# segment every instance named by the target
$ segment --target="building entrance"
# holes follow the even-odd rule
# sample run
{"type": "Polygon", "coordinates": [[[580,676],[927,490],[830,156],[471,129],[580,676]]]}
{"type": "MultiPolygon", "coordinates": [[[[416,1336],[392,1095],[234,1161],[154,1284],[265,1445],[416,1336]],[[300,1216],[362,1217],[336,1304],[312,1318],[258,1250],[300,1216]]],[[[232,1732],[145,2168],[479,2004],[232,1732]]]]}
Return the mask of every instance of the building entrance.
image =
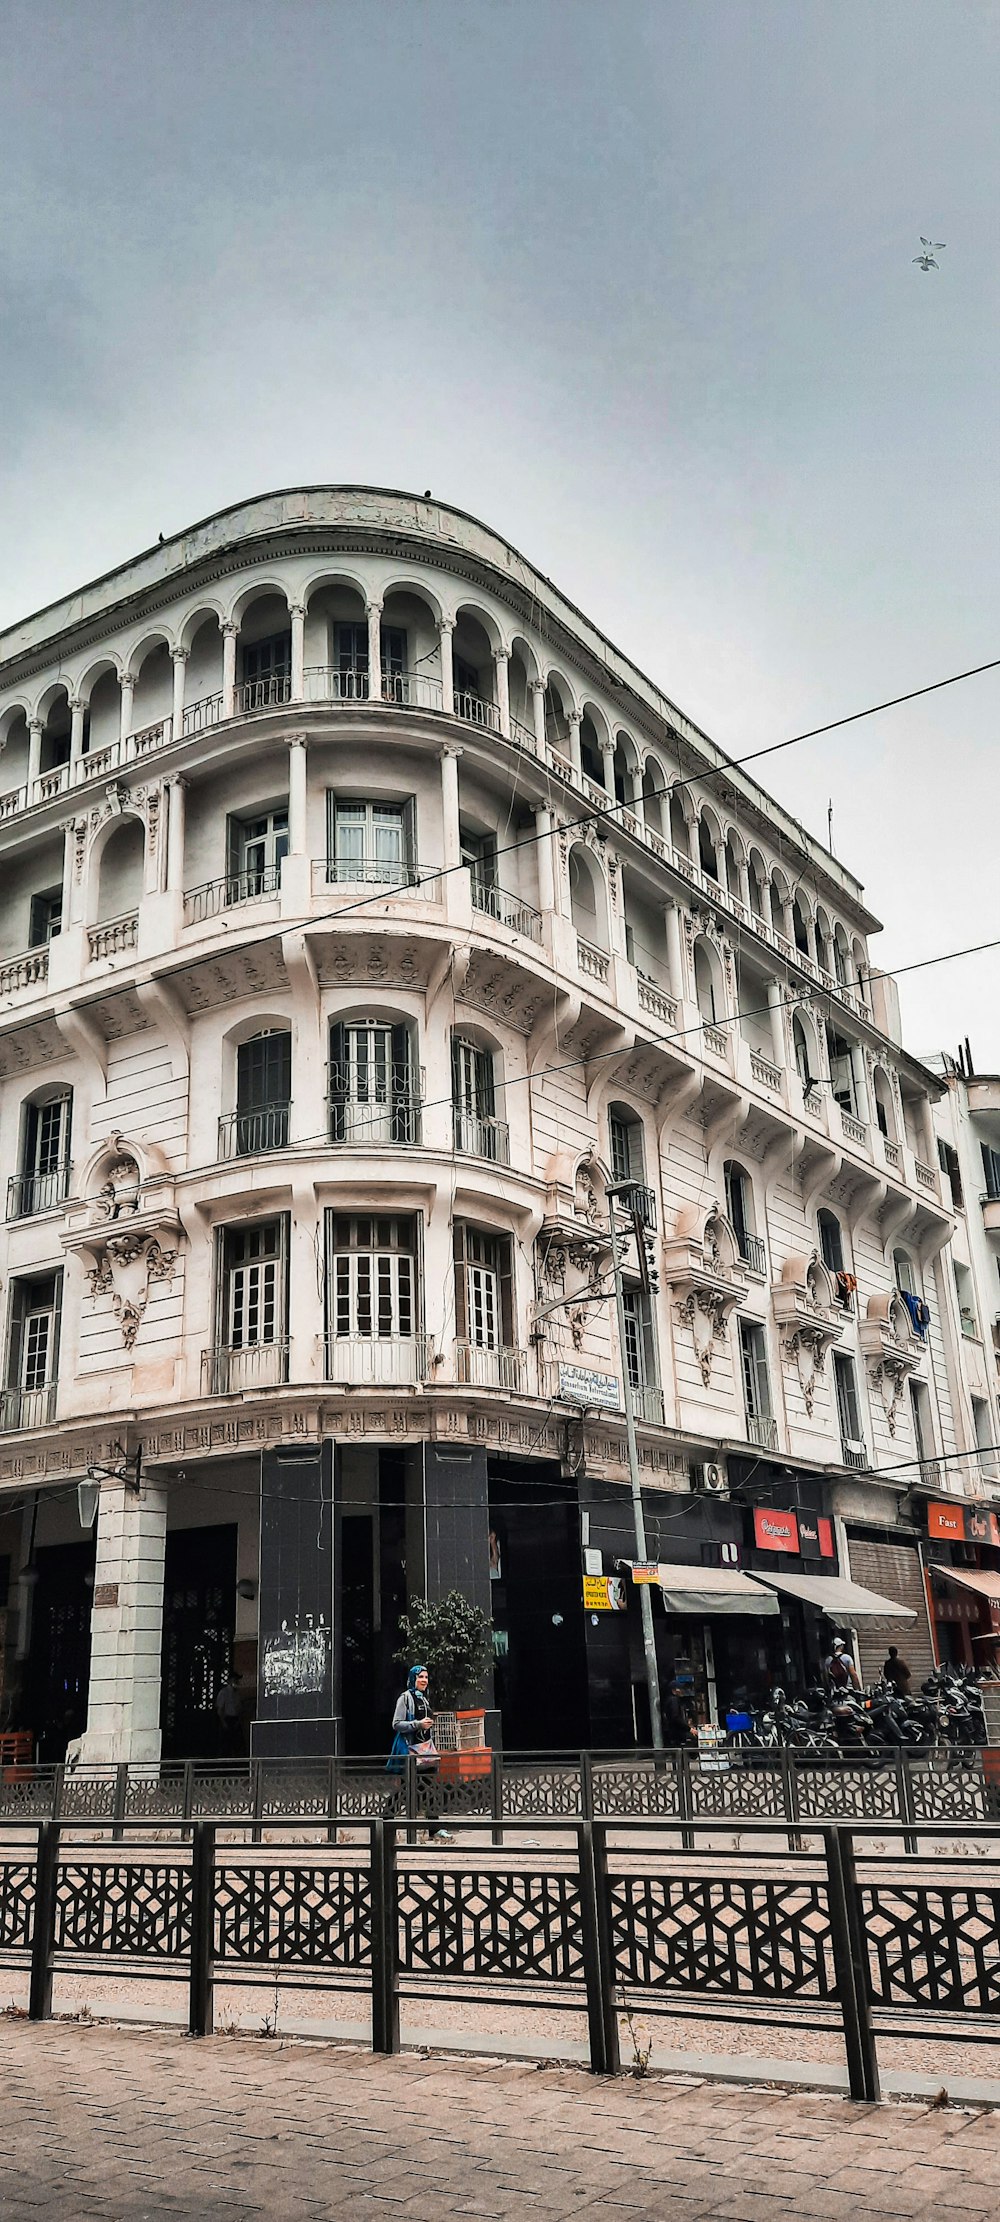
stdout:
{"type": "MultiPolygon", "coordinates": [[[[166,1535],[161,1703],[162,1754],[165,1759],[209,1758],[235,1754],[236,1739],[219,1719],[214,1706],[220,1683],[231,1665],[235,1624],[237,1549],[238,1527],[229,1525],[177,1531],[166,1535]]],[[[247,1693],[247,1716],[252,1708],[252,1693],[247,1693]]]]}
{"type": "Polygon", "coordinates": [[[37,1580],[34,1591],[27,1674],[19,1724],[34,1731],[38,1759],[47,1763],[63,1761],[68,1742],[82,1735],[86,1727],[90,1664],[95,1546],[93,1538],[82,1542],[39,1549],[36,1555],[37,1580]]]}

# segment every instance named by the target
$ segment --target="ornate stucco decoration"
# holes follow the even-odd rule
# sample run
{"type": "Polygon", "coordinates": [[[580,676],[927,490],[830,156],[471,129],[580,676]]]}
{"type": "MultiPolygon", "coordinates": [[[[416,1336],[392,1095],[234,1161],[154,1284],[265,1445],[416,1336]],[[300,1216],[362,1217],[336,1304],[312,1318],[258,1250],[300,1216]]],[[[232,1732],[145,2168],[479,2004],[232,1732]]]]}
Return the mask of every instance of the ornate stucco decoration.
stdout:
{"type": "Polygon", "coordinates": [[[776,1323],[781,1327],[785,1351],[796,1363],[807,1413],[811,1417],[828,1349],[842,1337],[844,1326],[843,1312],[836,1302],[835,1280],[815,1250],[809,1255],[796,1255],[785,1260],[780,1281],[772,1285],[772,1305],[776,1323]]]}
{"type": "Polygon", "coordinates": [[[896,1288],[872,1296],[868,1302],[866,1316],[859,1329],[860,1345],[868,1366],[869,1379],[881,1394],[890,1436],[895,1434],[899,1408],[906,1381],[922,1370],[925,1358],[925,1346],[912,1327],[908,1311],[896,1288]]]}
{"type": "Polygon", "coordinates": [[[92,1261],[85,1274],[92,1302],[109,1297],[126,1352],[133,1350],[153,1284],[173,1278],[181,1232],[180,1222],[173,1204],[172,1183],[151,1164],[151,1156],[117,1133],[91,1166],[80,1205],[70,1213],[62,1239],[66,1249],[92,1261]]]}
{"type": "Polygon", "coordinates": [[[685,1206],[678,1215],[674,1233],[663,1245],[664,1279],[675,1295],[675,1315],[680,1325],[690,1330],[703,1384],[710,1380],[716,1344],[726,1340],[730,1314],[746,1300],[747,1282],[734,1229],[726,1216],[714,1205],[706,1213],[695,1206],[685,1206]]]}

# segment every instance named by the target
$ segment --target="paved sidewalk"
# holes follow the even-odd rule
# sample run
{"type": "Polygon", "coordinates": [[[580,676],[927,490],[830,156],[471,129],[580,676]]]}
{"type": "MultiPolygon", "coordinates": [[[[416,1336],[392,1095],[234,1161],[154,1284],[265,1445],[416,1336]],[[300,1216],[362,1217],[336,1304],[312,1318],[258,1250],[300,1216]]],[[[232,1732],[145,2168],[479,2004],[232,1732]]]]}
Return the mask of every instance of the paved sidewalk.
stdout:
{"type": "Polygon", "coordinates": [[[468,2216],[487,2222],[563,2222],[791,2222],[926,2217],[928,2222],[993,2222],[1000,2193],[1000,2115],[922,2106],[854,2107],[836,2097],[722,2087],[677,2079],[603,2083],[577,2070],[403,2056],[390,2062],[341,2048],[222,2038],[198,2041],[159,2032],[0,2022],[0,2218],[15,2222],[292,2222],[396,2222],[468,2216]]]}

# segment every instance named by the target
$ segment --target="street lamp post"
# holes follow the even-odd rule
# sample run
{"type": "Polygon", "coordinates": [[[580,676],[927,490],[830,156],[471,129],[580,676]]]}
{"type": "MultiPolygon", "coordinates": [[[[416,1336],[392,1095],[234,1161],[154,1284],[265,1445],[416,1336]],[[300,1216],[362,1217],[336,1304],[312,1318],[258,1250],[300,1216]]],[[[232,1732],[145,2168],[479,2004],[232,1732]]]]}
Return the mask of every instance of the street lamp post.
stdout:
{"type": "MultiPolygon", "coordinates": [[[[647,1549],[633,1399],[629,1364],[616,1202],[619,1193],[624,1197],[634,1233],[644,1282],[648,1280],[648,1262],[645,1241],[646,1219],[637,1202],[649,1192],[637,1189],[633,1183],[622,1183],[608,1191],[614,1283],[636,1553],[637,1561],[646,1563],[647,1549]]],[[[664,1749],[654,1626],[650,1585],[644,1581],[639,1586],[643,1646],[653,1749],[664,1749]]]]}

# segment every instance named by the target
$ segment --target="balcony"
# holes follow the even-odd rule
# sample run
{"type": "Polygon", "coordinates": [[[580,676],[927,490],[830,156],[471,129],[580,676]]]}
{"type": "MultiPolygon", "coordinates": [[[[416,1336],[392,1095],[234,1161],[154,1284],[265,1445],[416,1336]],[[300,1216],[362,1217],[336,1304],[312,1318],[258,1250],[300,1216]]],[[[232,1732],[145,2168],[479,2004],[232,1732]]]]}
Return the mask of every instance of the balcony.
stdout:
{"type": "Polygon", "coordinates": [[[339,704],[365,702],[369,700],[369,676],[367,671],[342,670],[339,666],[315,665],[307,667],[304,672],[304,689],[306,702],[339,704]]]}
{"type": "Polygon", "coordinates": [[[93,962],[131,951],[137,947],[138,935],[138,912],[134,911],[88,929],[88,941],[89,959],[93,962]]]}
{"type": "Polygon", "coordinates": [[[677,1018],[677,1005],[674,999],[640,976],[638,980],[638,999],[640,1008],[666,1025],[675,1026],[677,1018]]]}
{"type": "Polygon", "coordinates": [[[778,1433],[777,1422],[773,1416],[764,1414],[754,1415],[746,1414],[746,1440],[757,1448],[765,1450],[775,1450],[778,1446],[778,1433]]]}
{"type": "Polygon", "coordinates": [[[782,1077],[780,1069],[756,1051],[751,1050],[750,1055],[751,1073],[758,1084],[772,1092],[781,1093],[782,1077]]]}
{"type": "Polygon", "coordinates": [[[634,1416],[646,1424],[661,1426],[665,1424],[664,1399],[662,1389],[651,1383],[633,1383],[631,1385],[631,1398],[634,1416]]]}
{"type": "Polygon", "coordinates": [[[332,1144],[368,1148],[419,1146],[421,1139],[421,1102],[425,1092],[424,1072],[405,1064],[363,1068],[353,1065],[332,1065],[330,1073],[329,1104],[329,1138],[332,1144]]]}
{"type": "Polygon", "coordinates": [[[277,895],[280,888],[280,866],[275,865],[213,879],[184,893],[184,921],[186,925],[197,924],[233,906],[264,900],[277,895]]]}
{"type": "Polygon", "coordinates": [[[355,1386],[394,1387],[419,1385],[427,1379],[433,1360],[433,1338],[423,1334],[379,1336],[336,1335],[326,1337],[326,1377],[328,1381],[355,1386]]]}
{"type": "Polygon", "coordinates": [[[471,884],[473,909],[490,917],[526,938],[538,943],[542,938],[542,916],[533,906],[480,879],[473,875],[471,884]]]}
{"type": "Polygon", "coordinates": [[[984,1228],[986,1233],[992,1235],[1000,1235],[1000,1195],[986,1193],[981,1198],[984,1228]]]}
{"type": "Polygon", "coordinates": [[[496,1118],[479,1116],[455,1104],[453,1110],[454,1147],[458,1152],[486,1159],[493,1163],[507,1166],[510,1162],[508,1125],[496,1118]]]}
{"type": "Polygon", "coordinates": [[[456,1342],[454,1346],[455,1379],[465,1385],[498,1389],[518,1393],[526,1391],[527,1357],[525,1351],[512,1347],[483,1347],[465,1342],[456,1342]]]}
{"type": "Polygon", "coordinates": [[[714,1025],[706,1024],[702,1027],[703,1040],[707,1050],[716,1057],[728,1063],[729,1051],[729,1041],[726,1033],[714,1025]]]}
{"type": "Polygon", "coordinates": [[[223,1115],[218,1121],[218,1157],[221,1162],[261,1155],[287,1148],[289,1136],[289,1102],[271,1104],[223,1115]]]}
{"type": "Polygon", "coordinates": [[[288,1381],[288,1341],[262,1341],[247,1346],[220,1346],[202,1353],[201,1370],[201,1394],[207,1396],[223,1396],[280,1386],[288,1381]]]}
{"type": "Polygon", "coordinates": [[[282,706],[291,700],[291,681],[289,673],[241,683],[235,690],[235,714],[249,714],[282,706]]]}
{"type": "Polygon", "coordinates": [[[46,1171],[28,1173],[8,1178],[7,1220],[17,1220],[59,1207],[68,1197],[71,1172],[70,1163],[63,1163],[46,1171]]]}
{"type": "Polygon", "coordinates": [[[183,713],[182,734],[184,738],[192,737],[210,729],[222,722],[224,701],[223,693],[219,692],[194,701],[186,706],[183,713]]]}
{"type": "Polygon", "coordinates": [[[745,1231],[738,1236],[740,1259],[754,1275],[765,1276],[767,1268],[766,1249],[763,1239],[754,1234],[745,1231]]]}
{"type": "MultiPolygon", "coordinates": [[[[315,894],[328,885],[353,886],[366,885],[393,889],[418,887],[421,880],[421,867],[399,858],[388,858],[343,855],[313,860],[313,890],[315,894]]],[[[427,873],[428,885],[435,878],[435,873],[427,873]]]]}
{"type": "Polygon", "coordinates": [[[26,953],[0,967],[0,995],[9,995],[25,989],[44,986],[47,982],[49,965],[49,950],[46,946],[26,953]]]}
{"type": "Polygon", "coordinates": [[[58,1383],[54,1380],[33,1388],[9,1388],[0,1393],[0,1429],[7,1431],[31,1429],[51,1424],[54,1418],[58,1383]]]}
{"type": "Polygon", "coordinates": [[[457,718],[499,735],[501,731],[499,711],[495,704],[468,690],[454,692],[454,714],[457,718]]]}
{"type": "Polygon", "coordinates": [[[868,1126],[841,1105],[841,1126],[845,1138],[866,1151],[870,1146],[870,1136],[868,1126]]]}
{"type": "Polygon", "coordinates": [[[602,983],[608,983],[610,971],[610,957],[607,952],[597,947],[578,935],[577,940],[577,950],[578,964],[581,972],[602,983]]]}

